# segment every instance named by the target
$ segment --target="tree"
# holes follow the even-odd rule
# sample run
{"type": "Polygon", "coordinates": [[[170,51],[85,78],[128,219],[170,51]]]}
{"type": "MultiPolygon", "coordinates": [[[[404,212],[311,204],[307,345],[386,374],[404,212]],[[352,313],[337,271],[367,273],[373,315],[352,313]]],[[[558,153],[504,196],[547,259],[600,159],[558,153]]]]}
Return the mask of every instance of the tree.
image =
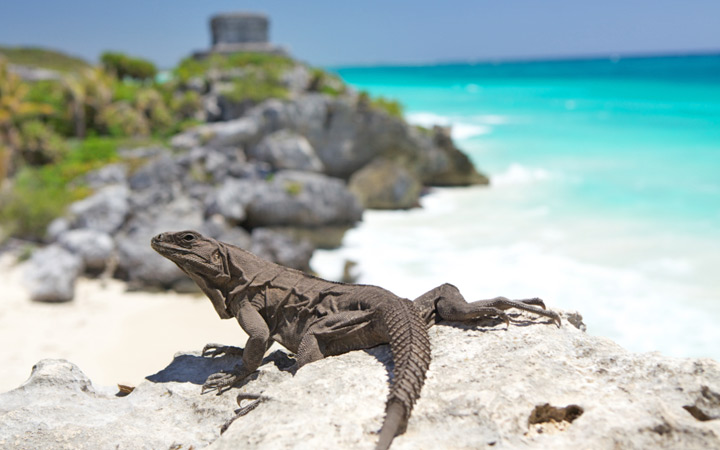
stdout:
{"type": "Polygon", "coordinates": [[[79,138],[85,138],[87,128],[97,128],[99,118],[105,108],[112,104],[115,79],[101,68],[88,68],[77,74],[64,77],[63,84],[68,113],[74,125],[74,135],[79,138]]]}
{"type": "Polygon", "coordinates": [[[157,74],[157,67],[151,62],[141,58],[133,57],[117,52],[106,52],[101,55],[101,62],[105,69],[113,73],[121,80],[127,77],[143,81],[148,80],[152,80],[157,74]]]}
{"type": "Polygon", "coordinates": [[[20,77],[10,71],[5,60],[0,57],[0,182],[4,180],[14,171],[17,164],[17,157],[22,141],[20,128],[23,121],[52,113],[53,111],[50,105],[28,101],[27,97],[30,89],[28,85],[22,81],[20,77]]]}

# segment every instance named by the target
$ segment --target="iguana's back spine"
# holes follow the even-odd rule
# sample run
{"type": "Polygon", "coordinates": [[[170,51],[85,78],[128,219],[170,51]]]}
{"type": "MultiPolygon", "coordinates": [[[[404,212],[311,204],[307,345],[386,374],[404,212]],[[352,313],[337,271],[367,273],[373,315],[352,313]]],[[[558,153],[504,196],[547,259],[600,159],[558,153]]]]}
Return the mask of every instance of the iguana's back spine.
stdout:
{"type": "Polygon", "coordinates": [[[413,407],[420,394],[431,359],[430,341],[426,326],[419,312],[410,300],[404,299],[399,299],[382,306],[380,310],[381,316],[385,324],[389,337],[389,343],[393,357],[394,367],[394,380],[390,390],[386,408],[386,414],[376,449],[387,449],[396,435],[404,432],[413,407]]]}

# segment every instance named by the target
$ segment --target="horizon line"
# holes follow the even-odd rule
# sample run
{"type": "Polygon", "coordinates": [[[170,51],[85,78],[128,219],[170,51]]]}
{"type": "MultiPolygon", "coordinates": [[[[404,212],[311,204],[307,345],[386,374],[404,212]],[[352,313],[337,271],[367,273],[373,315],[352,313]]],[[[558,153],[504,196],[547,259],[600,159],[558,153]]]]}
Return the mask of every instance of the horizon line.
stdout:
{"type": "Polygon", "coordinates": [[[620,52],[589,54],[541,56],[528,56],[469,59],[455,59],[412,62],[392,62],[388,61],[380,62],[329,64],[319,66],[328,69],[384,67],[409,67],[465,65],[493,65],[540,62],[559,62],[605,60],[642,59],[666,57],[720,56],[720,48],[711,50],[663,51],[644,51],[624,53],[620,52]]]}

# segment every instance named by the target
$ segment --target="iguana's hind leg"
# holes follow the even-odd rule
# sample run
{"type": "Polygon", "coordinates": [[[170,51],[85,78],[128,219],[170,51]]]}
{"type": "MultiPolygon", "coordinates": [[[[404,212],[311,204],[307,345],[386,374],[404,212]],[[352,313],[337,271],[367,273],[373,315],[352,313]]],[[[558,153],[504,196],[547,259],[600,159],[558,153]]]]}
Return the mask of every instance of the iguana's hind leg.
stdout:
{"type": "Polygon", "coordinates": [[[534,313],[552,319],[559,327],[561,322],[557,313],[545,309],[544,302],[538,298],[519,300],[511,300],[504,297],[498,297],[491,299],[472,302],[467,302],[457,288],[450,284],[444,284],[424,294],[415,300],[415,304],[420,308],[428,324],[436,323],[441,320],[458,321],[465,321],[474,320],[488,316],[498,316],[509,324],[509,318],[504,311],[510,308],[514,308],[534,313]]]}

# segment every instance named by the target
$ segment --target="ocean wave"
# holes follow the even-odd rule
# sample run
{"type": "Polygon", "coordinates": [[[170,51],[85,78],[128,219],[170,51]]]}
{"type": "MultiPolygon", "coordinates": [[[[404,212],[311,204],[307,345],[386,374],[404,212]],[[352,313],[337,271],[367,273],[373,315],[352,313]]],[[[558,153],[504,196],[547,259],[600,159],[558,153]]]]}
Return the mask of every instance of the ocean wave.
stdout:
{"type": "MultiPolygon", "coordinates": [[[[463,119],[450,117],[428,112],[415,112],[406,115],[406,120],[412,124],[430,128],[436,125],[443,126],[448,126],[452,127],[451,135],[454,139],[463,140],[482,135],[489,134],[492,130],[493,123],[489,121],[486,123],[475,123],[464,121],[463,119]]],[[[491,116],[497,118],[498,116],[491,116]]]]}
{"type": "Polygon", "coordinates": [[[512,163],[505,172],[503,172],[491,176],[492,185],[497,186],[517,185],[545,181],[553,178],[553,175],[547,170],[540,168],[530,168],[516,163],[512,163]]]}
{"type": "MultiPolygon", "coordinates": [[[[362,225],[348,232],[341,249],[316,251],[311,264],[322,276],[338,277],[346,260],[355,260],[360,282],[379,285],[408,298],[413,298],[444,282],[455,284],[469,300],[505,295],[511,298],[542,297],[552,307],[581,311],[590,333],[610,338],[632,351],[660,351],[673,356],[720,357],[716,343],[720,338],[720,329],[714,326],[720,307],[712,306],[709,290],[698,288],[693,280],[648,273],[645,267],[625,267],[621,264],[609,265],[570,256],[554,243],[542,243],[523,232],[513,233],[508,223],[492,220],[479,221],[467,211],[461,198],[456,198],[453,214],[438,214],[432,208],[407,212],[367,212],[362,225]],[[516,234],[515,239],[497,240],[497,235],[516,234]]],[[[662,261],[651,266],[682,273],[692,269],[692,262],[662,261]]],[[[457,196],[455,192],[440,192],[442,197],[457,196]]],[[[573,245],[584,245],[581,239],[573,245]]]]}

